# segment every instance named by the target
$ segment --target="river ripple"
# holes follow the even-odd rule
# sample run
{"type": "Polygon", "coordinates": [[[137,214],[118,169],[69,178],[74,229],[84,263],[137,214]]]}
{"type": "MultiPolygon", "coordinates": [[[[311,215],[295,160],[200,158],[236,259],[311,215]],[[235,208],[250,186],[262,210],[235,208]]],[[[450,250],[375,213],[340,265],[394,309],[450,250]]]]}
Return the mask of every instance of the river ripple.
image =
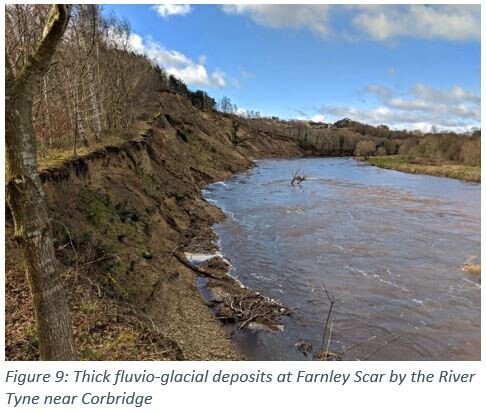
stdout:
{"type": "Polygon", "coordinates": [[[331,350],[339,352],[376,334],[376,339],[345,354],[345,359],[361,359],[398,334],[400,339],[381,350],[370,359],[379,360],[480,360],[480,277],[460,270],[465,262],[480,263],[480,185],[445,178],[409,174],[376,168],[349,158],[310,158],[306,159],[259,160],[253,170],[236,175],[225,182],[212,184],[204,191],[205,197],[227,213],[227,219],[214,227],[220,239],[221,251],[232,265],[231,273],[244,284],[289,306],[300,308],[295,316],[284,320],[284,331],[277,333],[246,330],[235,335],[235,339],[248,359],[267,360],[292,360],[305,358],[294,345],[303,339],[319,347],[329,303],[322,289],[323,282],[336,297],[349,292],[334,308],[331,350]],[[290,186],[291,172],[299,169],[310,177],[299,186],[290,186]]]}

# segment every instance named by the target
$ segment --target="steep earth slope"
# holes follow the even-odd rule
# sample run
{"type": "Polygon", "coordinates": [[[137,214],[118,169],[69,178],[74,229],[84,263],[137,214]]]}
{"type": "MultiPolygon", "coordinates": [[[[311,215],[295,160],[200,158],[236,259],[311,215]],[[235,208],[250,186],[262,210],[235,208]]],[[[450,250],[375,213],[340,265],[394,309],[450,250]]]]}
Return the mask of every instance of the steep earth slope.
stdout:
{"type": "MultiPolygon", "coordinates": [[[[160,92],[155,106],[157,113],[140,135],[117,145],[105,147],[43,170],[41,174],[51,212],[53,233],[69,296],[78,349],[82,359],[240,359],[241,355],[233,345],[221,323],[203,300],[196,286],[197,275],[177,258],[176,251],[214,251],[214,236],[210,225],[223,218],[221,212],[202,198],[201,188],[211,182],[224,179],[236,172],[251,167],[253,159],[262,157],[289,156],[302,156],[303,152],[294,141],[249,129],[242,124],[236,134],[245,141],[236,147],[231,141],[234,120],[231,116],[197,110],[184,96],[169,92],[160,92]]],[[[13,237],[13,227],[7,211],[6,240],[7,250],[6,273],[6,359],[38,359],[34,319],[29,295],[13,237]]]]}

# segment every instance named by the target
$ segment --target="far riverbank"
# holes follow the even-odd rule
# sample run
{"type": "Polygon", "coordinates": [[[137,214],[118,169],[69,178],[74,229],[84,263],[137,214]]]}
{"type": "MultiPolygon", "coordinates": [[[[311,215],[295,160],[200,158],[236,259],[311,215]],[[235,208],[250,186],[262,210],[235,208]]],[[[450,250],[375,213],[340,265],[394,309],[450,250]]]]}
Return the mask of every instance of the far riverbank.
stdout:
{"type": "Polygon", "coordinates": [[[481,170],[480,166],[472,166],[460,164],[448,163],[435,164],[417,163],[408,162],[402,155],[393,155],[391,156],[374,156],[367,158],[369,159],[359,158],[359,159],[377,167],[396,170],[408,173],[432,175],[435,176],[442,176],[450,178],[468,181],[477,182],[481,182],[481,170]]]}

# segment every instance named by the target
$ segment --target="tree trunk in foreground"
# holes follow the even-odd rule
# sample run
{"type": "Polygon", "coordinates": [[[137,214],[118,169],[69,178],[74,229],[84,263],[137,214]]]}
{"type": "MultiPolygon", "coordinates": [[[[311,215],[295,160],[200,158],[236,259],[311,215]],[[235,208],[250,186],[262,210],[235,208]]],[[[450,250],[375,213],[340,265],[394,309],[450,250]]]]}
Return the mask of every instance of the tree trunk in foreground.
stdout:
{"type": "Polygon", "coordinates": [[[44,360],[76,360],[77,356],[74,343],[67,299],[62,284],[51,233],[44,193],[37,169],[35,134],[32,121],[32,104],[33,90],[36,84],[47,71],[50,60],[65,31],[69,18],[70,6],[62,5],[52,5],[43,35],[37,49],[20,70],[14,75],[11,65],[6,56],[6,187],[7,201],[12,213],[15,225],[15,237],[22,251],[26,272],[30,285],[36,317],[40,357],[44,360]]]}

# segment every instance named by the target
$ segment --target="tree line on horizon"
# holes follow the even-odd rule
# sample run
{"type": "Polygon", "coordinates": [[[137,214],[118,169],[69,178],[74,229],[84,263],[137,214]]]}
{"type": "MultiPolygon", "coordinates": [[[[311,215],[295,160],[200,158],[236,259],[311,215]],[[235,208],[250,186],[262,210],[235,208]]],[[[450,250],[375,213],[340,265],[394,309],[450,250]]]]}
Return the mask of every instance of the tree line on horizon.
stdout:
{"type": "Polygon", "coordinates": [[[358,156],[362,157],[392,155],[403,155],[408,162],[417,163],[435,163],[450,162],[474,166],[479,166],[481,161],[481,130],[476,127],[465,133],[459,133],[451,131],[440,131],[437,127],[432,127],[430,132],[423,132],[419,130],[395,130],[383,124],[375,126],[345,118],[332,123],[316,122],[305,120],[285,120],[275,116],[262,116],[259,111],[247,110],[240,110],[237,105],[233,103],[229,97],[225,96],[209,109],[221,112],[238,119],[238,124],[242,123],[255,130],[266,132],[274,136],[280,136],[290,138],[297,141],[302,147],[320,155],[333,156],[358,156]]]}
{"type": "MultiPolygon", "coordinates": [[[[417,131],[393,130],[385,125],[372,126],[345,118],[332,124],[297,120],[283,120],[273,116],[263,116],[257,111],[240,109],[225,95],[218,102],[202,90],[191,91],[184,81],[171,74],[144,55],[135,52],[131,44],[131,30],[129,22],[112,15],[105,15],[100,5],[73,5],[67,28],[46,72],[35,87],[32,116],[37,144],[37,156],[42,157],[59,150],[72,149],[75,156],[79,147],[101,142],[108,135],[129,136],[137,119],[146,117],[145,107],[157,91],[171,91],[185,96],[200,110],[221,112],[236,117],[253,128],[297,140],[303,147],[325,155],[354,155],[361,156],[402,154],[411,161],[426,160],[449,161],[473,165],[480,164],[480,129],[468,134],[434,131],[424,134],[417,131]]],[[[42,34],[45,20],[49,12],[49,5],[7,5],[6,10],[6,53],[15,73],[36,46],[42,34]]]]}
{"type": "Polygon", "coordinates": [[[247,118],[243,121],[258,130],[267,132],[276,136],[287,137],[297,141],[305,149],[309,150],[318,155],[333,156],[359,156],[366,157],[376,155],[380,156],[389,155],[403,155],[407,161],[417,163],[435,163],[450,162],[476,166],[480,166],[481,129],[474,129],[467,133],[458,133],[450,131],[436,131],[425,133],[420,131],[394,130],[385,125],[374,126],[354,121],[346,118],[331,124],[319,122],[296,120],[285,121],[274,117],[261,117],[257,118],[247,118]]]}

